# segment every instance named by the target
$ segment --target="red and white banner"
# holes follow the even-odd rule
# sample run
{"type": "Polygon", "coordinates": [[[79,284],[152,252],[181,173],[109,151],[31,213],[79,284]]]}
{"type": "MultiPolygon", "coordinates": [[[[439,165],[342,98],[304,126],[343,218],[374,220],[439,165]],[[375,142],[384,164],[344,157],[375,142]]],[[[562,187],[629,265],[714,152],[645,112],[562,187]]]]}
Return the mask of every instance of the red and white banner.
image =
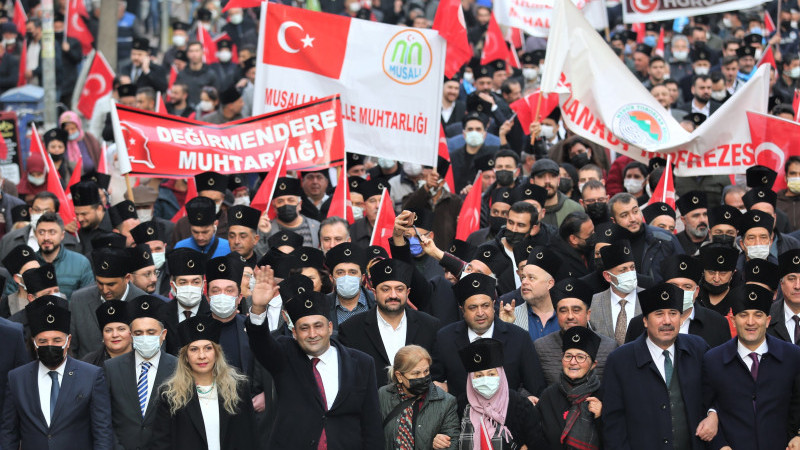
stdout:
{"type": "Polygon", "coordinates": [[[47,180],[46,181],[47,191],[51,192],[58,198],[60,205],[59,210],[59,214],[65,224],[72,223],[76,218],[73,203],[68,200],[62,185],[59,174],[51,157],[46,151],[37,129],[34,124],[31,135],[31,152],[39,152],[43,157],[46,167],[47,180]]]}
{"type": "Polygon", "coordinates": [[[527,134],[530,127],[531,123],[535,121],[540,122],[550,114],[555,108],[559,106],[559,95],[555,93],[546,94],[540,101],[539,99],[541,92],[538,88],[534,92],[508,105],[515,112],[524,132],[527,134]],[[539,112],[538,117],[535,119],[537,107],[539,112]]]}
{"type": "Polygon", "coordinates": [[[763,165],[776,171],[778,175],[772,189],[777,191],[786,187],[784,165],[789,156],[800,156],[800,125],[796,122],[774,116],[748,111],[749,129],[754,149],[754,160],[752,164],[763,165]]]}
{"type": "Polygon", "coordinates": [[[339,217],[345,219],[351,225],[355,222],[350,194],[346,165],[343,165],[340,169],[337,183],[330,203],[327,217],[339,217]]]}
{"type": "Polygon", "coordinates": [[[660,202],[669,204],[674,210],[676,207],[676,192],[674,186],[674,180],[672,174],[671,153],[667,157],[667,162],[661,177],[648,203],[649,204],[660,202]]]}
{"type": "Polygon", "coordinates": [[[391,256],[391,251],[389,241],[392,235],[394,228],[394,224],[396,217],[394,210],[393,204],[387,189],[384,189],[382,193],[379,207],[370,242],[370,245],[376,245],[384,248],[391,256]]]}
{"type": "Polygon", "coordinates": [[[189,176],[206,171],[233,173],[267,172],[273,168],[277,159],[288,140],[286,163],[288,170],[303,170],[327,167],[341,161],[344,156],[343,132],[340,103],[337,95],[282,111],[248,118],[220,125],[209,124],[180,117],[158,114],[120,105],[112,106],[112,117],[121,173],[180,176],[189,176]]]}
{"type": "Polygon", "coordinates": [[[20,36],[25,36],[26,33],[27,15],[22,5],[21,0],[16,0],[14,5],[13,22],[15,25],[20,36]]]}
{"type": "MultiPolygon", "coordinates": [[[[495,0],[493,10],[497,22],[501,25],[518,28],[532,36],[541,37],[547,37],[551,27],[554,0],[495,0]]],[[[591,25],[597,30],[602,30],[609,26],[605,0],[573,0],[573,2],[584,15],[591,25]]]]}
{"type": "Polygon", "coordinates": [[[652,22],[676,19],[680,17],[711,14],[728,11],[749,9],[766,2],[762,0],[704,0],[700,1],[680,0],[622,0],[623,10],[623,23],[652,22]]]}
{"type": "Polygon", "coordinates": [[[276,210],[268,208],[270,206],[278,179],[286,176],[286,158],[288,146],[286,144],[279,155],[273,168],[267,175],[262,182],[252,201],[250,206],[261,211],[268,211],[268,216],[271,221],[276,217],[276,210]]]}
{"type": "Polygon", "coordinates": [[[567,128],[579,135],[613,151],[643,162],[655,156],[664,157],[668,153],[674,153],[673,162],[678,176],[743,173],[752,162],[753,155],[745,111],[766,112],[769,86],[769,71],[766,66],[759,69],[750,81],[694,131],[690,134],[656,101],[585,20],[571,2],[560,2],[556,7],[554,26],[548,41],[548,60],[542,78],[542,92],[559,92],[562,117],[567,128]],[[568,89],[558,88],[559,81],[568,89]]]}
{"type": "Polygon", "coordinates": [[[83,17],[87,17],[85,8],[81,0],[73,1],[67,1],[67,10],[65,16],[66,20],[65,25],[65,42],[67,37],[71,37],[77,39],[80,43],[82,47],[83,55],[87,55],[92,51],[93,47],[94,38],[89,30],[83,17]]]}
{"type": "Polygon", "coordinates": [[[92,60],[91,65],[76,105],[76,108],[81,115],[88,120],[93,117],[95,106],[98,100],[110,94],[113,86],[113,81],[115,74],[110,65],[99,50],[97,51],[92,60]]]}
{"type": "Polygon", "coordinates": [[[445,40],[435,31],[395,26],[296,8],[270,2],[262,11],[253,106],[256,113],[285,109],[317,98],[341,93],[344,134],[350,152],[431,166],[436,164],[440,119],[443,73],[445,58],[445,40]]]}

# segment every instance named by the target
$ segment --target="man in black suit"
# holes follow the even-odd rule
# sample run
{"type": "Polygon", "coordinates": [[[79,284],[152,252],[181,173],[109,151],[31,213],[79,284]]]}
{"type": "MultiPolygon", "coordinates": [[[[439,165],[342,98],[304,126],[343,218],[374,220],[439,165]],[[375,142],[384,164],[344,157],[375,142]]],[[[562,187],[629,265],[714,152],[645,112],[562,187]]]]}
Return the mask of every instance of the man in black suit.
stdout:
{"type": "Polygon", "coordinates": [[[246,324],[251,347],[256,358],[273,376],[279,395],[274,429],[280,431],[271,435],[269,448],[276,450],[292,450],[300,448],[352,448],[375,449],[383,448],[384,441],[377,395],[374,362],[370,356],[330,339],[334,327],[327,316],[329,312],[324,295],[314,292],[304,292],[283,305],[293,325],[292,332],[294,339],[284,336],[272,338],[266,320],[267,304],[275,297],[277,288],[271,267],[255,267],[256,286],[253,291],[251,312],[246,324]]]}
{"type": "Polygon", "coordinates": [[[167,89],[167,71],[161,66],[152,62],[150,58],[150,47],[148,38],[133,38],[133,46],[131,52],[131,64],[130,75],[133,84],[140,88],[145,87],[151,87],[155,90],[160,92],[165,93],[167,89]]]}
{"type": "Polygon", "coordinates": [[[767,333],[784,341],[800,345],[800,249],[793,249],[784,252],[779,255],[778,261],[780,281],[780,290],[783,295],[783,299],[772,303],[770,311],[771,319],[767,328],[767,333]]]}
{"type": "MultiPolygon", "coordinates": [[[[699,291],[699,283],[703,275],[703,267],[699,259],[688,255],[674,255],[661,263],[661,273],[666,282],[681,288],[684,292],[683,311],[681,317],[680,333],[697,335],[703,338],[711,348],[721,345],[731,339],[730,328],[725,317],[701,305],[695,301],[699,291]]],[[[643,315],[637,315],[630,321],[625,338],[625,343],[632,342],[645,332],[643,315]]]]}
{"type": "Polygon", "coordinates": [[[197,251],[187,248],[172,250],[167,258],[167,262],[170,275],[170,291],[175,300],[167,303],[161,310],[161,319],[167,329],[165,350],[168,354],[177,355],[181,347],[178,332],[178,324],[191,317],[211,314],[208,302],[203,300],[203,292],[205,285],[205,255],[197,251]]]}
{"type": "MultiPolygon", "coordinates": [[[[5,349],[0,355],[0,411],[2,411],[5,397],[8,374],[11,370],[24,364],[30,360],[24,341],[23,328],[21,324],[6,319],[0,318],[0,342],[5,343],[5,349]]],[[[2,415],[0,415],[0,428],[3,422],[2,415]]]]}
{"type": "Polygon", "coordinates": [[[160,350],[167,332],[159,318],[158,311],[167,304],[156,296],[146,295],[130,301],[127,308],[129,318],[134,350],[118,357],[106,360],[104,366],[110,393],[113,431],[118,445],[125,449],[148,448],[151,443],[152,429],[156,414],[159,399],[158,388],[175,370],[178,359],[160,350]],[[145,390],[143,395],[138,394],[140,381],[145,390]],[[140,401],[145,401],[146,407],[142,410],[140,401]]]}
{"type": "Polygon", "coordinates": [[[394,364],[395,353],[405,345],[420,345],[431,353],[435,346],[437,332],[440,324],[439,320],[425,313],[410,308],[406,308],[413,267],[401,261],[389,259],[378,261],[371,269],[371,281],[378,307],[357,315],[340,325],[339,330],[339,339],[344,345],[361,351],[373,357],[375,364],[376,376],[378,387],[388,383],[386,367],[394,364]]]}
{"type": "Polygon", "coordinates": [[[538,396],[545,387],[545,383],[541,366],[529,335],[519,327],[495,319],[495,278],[479,273],[471,273],[460,280],[453,288],[463,314],[464,319],[446,326],[439,331],[433,354],[434,360],[431,370],[432,379],[441,385],[445,382],[449,393],[457,397],[466,393],[467,374],[458,355],[458,349],[462,348],[478,338],[493,338],[502,342],[504,346],[504,367],[510,388],[520,390],[534,403],[538,401],[538,396]]]}

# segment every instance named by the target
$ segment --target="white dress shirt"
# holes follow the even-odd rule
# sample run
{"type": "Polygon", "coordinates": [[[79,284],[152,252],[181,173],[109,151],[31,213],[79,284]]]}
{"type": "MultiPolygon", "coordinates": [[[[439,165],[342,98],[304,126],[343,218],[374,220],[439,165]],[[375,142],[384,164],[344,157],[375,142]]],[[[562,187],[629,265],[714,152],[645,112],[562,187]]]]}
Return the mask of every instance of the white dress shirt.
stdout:
{"type": "Polygon", "coordinates": [[[147,361],[151,363],[150,367],[147,374],[147,395],[146,400],[149,404],[154,387],[156,375],[160,358],[160,351],[157,352],[155,356],[148,360],[146,360],[139,355],[134,349],[133,351],[135,358],[135,377],[134,382],[138,387],[138,381],[142,368],[143,362],[147,361]]]}
{"type": "MultiPolygon", "coordinates": [[[[651,356],[662,378],[666,382],[666,377],[664,367],[665,358],[663,354],[664,349],[663,349],[658,346],[648,337],[646,339],[646,343],[651,356]]],[[[675,365],[675,348],[674,343],[666,349],[669,352],[671,361],[674,369],[675,365]]]]}
{"type": "Polygon", "coordinates": [[[380,335],[390,363],[393,363],[396,354],[400,349],[406,345],[407,329],[407,316],[403,310],[403,316],[397,328],[395,328],[385,320],[379,311],[377,312],[378,320],[378,327],[380,335]]]}
{"type": "Polygon", "coordinates": [[[681,324],[679,332],[681,334],[689,334],[689,332],[690,322],[694,319],[695,313],[695,309],[693,306],[690,314],[688,318],[681,324]]]}
{"type": "Polygon", "coordinates": [[[216,384],[209,386],[196,386],[204,392],[211,389],[209,393],[203,394],[197,391],[199,401],[208,445],[208,450],[220,450],[221,446],[219,412],[219,399],[216,384]]]}
{"type": "Polygon", "coordinates": [[[493,321],[489,329],[481,335],[478,335],[475,331],[468,327],[468,336],[469,342],[473,342],[479,338],[493,338],[494,323],[493,321]]]}
{"type": "Polygon", "coordinates": [[[268,326],[270,331],[276,330],[280,319],[280,315],[283,303],[280,295],[278,295],[269,302],[267,309],[268,326]]]}
{"type": "Polygon", "coordinates": [[[710,115],[710,100],[707,102],[703,108],[698,108],[696,104],[695,99],[693,99],[691,103],[691,113],[701,113],[707,116],[708,118],[710,115]]]}
{"type": "Polygon", "coordinates": [[[455,101],[448,107],[442,106],[442,112],[441,114],[442,118],[445,123],[449,120],[454,110],[455,105],[455,101]]]}
{"type": "MultiPolygon", "coordinates": [[[[47,426],[50,426],[51,419],[50,414],[50,400],[52,384],[52,379],[48,373],[52,370],[44,366],[40,361],[38,368],[38,378],[37,376],[40,404],[47,426]]],[[[54,370],[58,373],[59,387],[63,389],[63,378],[66,361],[66,357],[63,363],[57,368],[54,370]]]]}
{"type": "Polygon", "coordinates": [[[785,325],[788,332],[789,337],[789,341],[795,344],[798,342],[794,342],[794,331],[796,326],[795,322],[792,317],[796,315],[796,314],[792,312],[790,308],[784,303],[784,313],[785,325]]]}
{"type": "MultiPolygon", "coordinates": [[[[623,298],[618,296],[612,289],[610,289],[611,309],[611,319],[612,329],[616,332],[616,323],[620,310],[620,302],[623,298]]],[[[627,315],[628,325],[631,319],[635,316],[635,305],[637,301],[637,294],[635,289],[624,298],[627,302],[625,306],[625,310],[627,315]]]]}
{"type": "MultiPolygon", "coordinates": [[[[752,368],[753,361],[751,357],[749,356],[753,351],[745,347],[741,342],[742,341],[737,341],[737,350],[738,354],[749,370],[752,368]]],[[[759,362],[768,351],[767,339],[765,339],[759,347],[754,352],[758,355],[759,362]]]]}
{"type": "Polygon", "coordinates": [[[31,247],[34,251],[38,251],[39,250],[39,246],[37,237],[35,235],[33,227],[32,226],[30,232],[28,236],[27,245],[31,247]]]}
{"type": "MultiPolygon", "coordinates": [[[[510,259],[514,265],[513,267],[518,267],[517,262],[514,255],[513,250],[509,250],[505,245],[502,245],[503,249],[510,259]]],[[[517,289],[521,287],[521,280],[517,271],[516,270],[512,272],[514,273],[515,287],[517,289]]]]}
{"type": "MultiPolygon", "coordinates": [[[[178,323],[183,322],[186,318],[184,311],[191,311],[191,318],[197,315],[199,311],[200,303],[199,303],[193,307],[188,309],[184,307],[178,303],[179,308],[178,309],[178,323]]],[[[177,302],[177,298],[175,301],[177,302]]]]}
{"type": "MultiPolygon", "coordinates": [[[[319,356],[320,362],[316,365],[317,370],[320,374],[325,392],[325,396],[328,410],[332,407],[339,390],[338,353],[337,349],[332,344],[326,352],[319,356]]],[[[309,359],[313,359],[313,356],[307,355],[309,359]]]]}

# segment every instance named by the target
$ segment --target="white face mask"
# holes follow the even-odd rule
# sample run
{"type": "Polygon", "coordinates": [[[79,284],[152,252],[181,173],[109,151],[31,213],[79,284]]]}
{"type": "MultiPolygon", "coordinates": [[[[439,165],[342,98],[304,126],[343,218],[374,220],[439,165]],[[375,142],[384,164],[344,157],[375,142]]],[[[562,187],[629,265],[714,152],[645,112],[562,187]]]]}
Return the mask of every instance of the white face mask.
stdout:
{"type": "Polygon", "coordinates": [[[554,127],[549,125],[542,125],[541,128],[541,136],[548,140],[552,139],[554,137],[555,133],[554,127]]]}
{"type": "Polygon", "coordinates": [[[485,376],[480,378],[474,378],[470,381],[473,387],[483,398],[489,399],[498,391],[500,383],[500,376],[485,376]]]}
{"type": "Polygon", "coordinates": [[[718,101],[723,101],[727,97],[727,93],[726,89],[721,91],[712,91],[711,96],[712,99],[718,101]]]}
{"type": "Polygon", "coordinates": [[[691,291],[683,291],[683,311],[687,311],[686,310],[693,307],[694,301],[694,297],[695,291],[693,290],[689,290],[691,291]]]}
{"type": "Polygon", "coordinates": [[[349,10],[354,13],[355,13],[361,10],[361,6],[359,2],[354,2],[349,5],[349,10]]]}
{"type": "Polygon", "coordinates": [[[617,283],[612,283],[617,290],[623,293],[628,294],[632,292],[637,286],[638,281],[636,271],[629,271],[615,276],[612,273],[611,275],[617,279],[617,283]]]}
{"type": "Polygon", "coordinates": [[[396,161],[383,158],[379,158],[377,163],[379,167],[383,169],[388,169],[386,170],[393,168],[395,164],[395,162],[396,161]]]}
{"type": "Polygon", "coordinates": [[[235,197],[233,204],[234,206],[239,205],[249,206],[251,201],[249,197],[250,196],[243,196],[239,197],[235,197]]]}
{"type": "Polygon", "coordinates": [[[46,176],[44,175],[37,177],[33,176],[30,174],[28,174],[27,177],[30,183],[34,185],[35,186],[40,186],[44,184],[46,180],[46,176]]]}
{"type": "MultiPolygon", "coordinates": [[[[222,204],[222,202],[218,203],[215,203],[215,210],[216,214],[219,214],[222,204]]],[[[215,234],[216,232],[216,226],[215,228],[215,234]]]]}
{"type": "Polygon", "coordinates": [[[581,193],[582,193],[583,187],[584,187],[586,183],[579,183],[578,186],[578,192],[581,193]]]}
{"type": "Polygon", "coordinates": [[[357,220],[364,217],[363,214],[363,208],[356,206],[352,206],[352,210],[353,214],[355,220],[357,220]]]}
{"type": "Polygon", "coordinates": [[[143,222],[151,221],[153,217],[153,209],[151,208],[143,208],[141,209],[137,209],[137,215],[140,221],[143,222]]]}
{"type": "Polygon", "coordinates": [[[730,28],[733,26],[732,22],[730,18],[724,17],[722,20],[723,26],[726,28],[730,28]]]}
{"type": "Polygon", "coordinates": [[[165,252],[154,252],[156,253],[151,253],[156,270],[157,269],[161,269],[161,268],[164,264],[166,259],[165,254],[165,252]]]}
{"type": "MultiPolygon", "coordinates": [[[[795,194],[800,193],[800,177],[790,177],[788,178],[787,179],[787,186],[790,191],[795,194]]],[[[32,214],[32,219],[30,220],[33,220],[33,216],[32,214]]]]}
{"type": "Polygon", "coordinates": [[[229,19],[230,23],[237,25],[242,23],[243,19],[243,14],[233,14],[229,16],[229,19]]]}
{"type": "Polygon", "coordinates": [[[176,35],[172,37],[172,42],[174,46],[179,47],[183,47],[187,42],[187,37],[182,35],[176,35]]]}
{"type": "Polygon", "coordinates": [[[627,192],[632,194],[636,194],[642,191],[644,181],[640,181],[632,178],[624,179],[623,185],[627,192]]]}
{"type": "Polygon", "coordinates": [[[201,101],[198,106],[201,111],[205,112],[209,112],[213,110],[214,108],[213,104],[209,101],[201,101]]]}
{"type": "Polygon", "coordinates": [[[789,77],[793,79],[795,79],[800,78],[800,66],[790,69],[789,73],[789,77]]]}
{"type": "Polygon", "coordinates": [[[687,51],[679,51],[677,50],[672,53],[675,60],[680,61],[686,61],[688,57],[689,52],[687,51]]]}
{"type": "Polygon", "coordinates": [[[160,335],[151,335],[133,336],[133,349],[144,359],[149,359],[156,355],[160,349],[161,345],[161,335],[163,335],[163,330],[160,335]]]}
{"type": "Polygon", "coordinates": [[[527,80],[534,80],[537,78],[538,74],[538,70],[535,68],[523,68],[522,71],[523,77],[527,80]]]}
{"type": "Polygon", "coordinates": [[[31,228],[35,230],[37,224],[42,215],[41,213],[34,213],[30,215],[30,222],[31,228]]]}
{"type": "Polygon", "coordinates": [[[221,62],[226,63],[230,61],[232,57],[232,54],[230,50],[224,49],[226,50],[221,50],[217,52],[217,57],[221,62]]]}
{"type": "Polygon", "coordinates": [[[747,255],[749,259],[761,259],[766,260],[770,253],[770,245],[754,245],[750,246],[747,246],[747,255]]]}
{"type": "Polygon", "coordinates": [[[708,67],[695,67],[694,70],[695,74],[698,75],[708,75],[710,68],[708,67]]]}
{"type": "Polygon", "coordinates": [[[482,133],[478,131],[468,131],[465,136],[465,140],[466,144],[472,147],[480,147],[484,141],[484,137],[482,133]]]}
{"type": "Polygon", "coordinates": [[[224,294],[218,294],[209,297],[211,312],[218,317],[223,318],[227,318],[236,312],[236,303],[237,297],[224,294]]]}
{"type": "Polygon", "coordinates": [[[173,282],[173,295],[181,305],[187,308],[192,308],[198,304],[202,298],[202,287],[194,286],[175,286],[173,282]]]}
{"type": "Polygon", "coordinates": [[[403,163],[403,170],[408,176],[412,177],[416,177],[422,173],[422,166],[418,164],[410,163],[403,163]]]}
{"type": "Polygon", "coordinates": [[[463,79],[468,82],[471,83],[474,81],[474,76],[471,72],[467,72],[463,74],[463,79]]]}
{"type": "Polygon", "coordinates": [[[763,50],[759,49],[756,49],[755,52],[754,57],[757,62],[761,57],[763,53],[763,50]]]}

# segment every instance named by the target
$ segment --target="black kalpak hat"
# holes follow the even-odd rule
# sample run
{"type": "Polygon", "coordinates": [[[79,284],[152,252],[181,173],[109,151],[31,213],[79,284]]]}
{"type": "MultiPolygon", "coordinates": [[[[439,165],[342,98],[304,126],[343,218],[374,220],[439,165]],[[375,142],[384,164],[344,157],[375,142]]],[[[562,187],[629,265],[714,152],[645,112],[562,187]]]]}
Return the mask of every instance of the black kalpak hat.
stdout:
{"type": "Polygon", "coordinates": [[[581,350],[587,353],[594,362],[596,359],[598,350],[601,342],[601,338],[591,330],[582,326],[573,326],[564,331],[562,338],[562,352],[572,349],[576,349],[581,350]]]}
{"type": "Polygon", "coordinates": [[[207,190],[215,191],[225,193],[228,183],[228,176],[214,172],[204,172],[194,175],[197,191],[198,193],[207,190]]]}
{"type": "Polygon", "coordinates": [[[267,243],[270,248],[276,248],[283,246],[288,246],[297,249],[303,246],[304,239],[301,235],[290,230],[280,230],[268,238],[267,243]]]}
{"type": "Polygon", "coordinates": [[[42,332],[47,331],[58,331],[66,334],[70,334],[70,329],[71,313],[66,307],[60,306],[56,299],[63,301],[60,297],[52,296],[47,295],[39,298],[25,306],[25,310],[27,317],[31,337],[35,337],[42,332]]]}
{"type": "Polygon", "coordinates": [[[762,187],[771,189],[779,173],[765,166],[757,165],[748,168],[746,171],[746,184],[748,188],[762,187]]]}
{"type": "Polygon", "coordinates": [[[188,276],[205,275],[205,266],[206,256],[201,252],[188,248],[179,248],[171,251],[167,256],[167,260],[170,276],[174,277],[181,276],[188,276]]]}
{"type": "Polygon", "coordinates": [[[27,270],[22,276],[27,292],[33,295],[46,289],[58,287],[58,282],[54,265],[49,263],[43,263],[40,267],[27,270]]]}
{"type": "Polygon", "coordinates": [[[122,84],[117,87],[117,92],[119,97],[132,97],[136,96],[138,89],[137,85],[131,84],[122,84]]]}
{"type": "Polygon", "coordinates": [[[94,249],[91,253],[93,265],[94,275],[98,277],[113,278],[123,278],[126,274],[130,273],[128,261],[129,256],[126,249],[103,247],[105,248],[94,249]]]}
{"type": "Polygon", "coordinates": [[[346,166],[348,169],[357,166],[365,164],[365,156],[356,153],[346,152],[346,166]]]}
{"type": "Polygon", "coordinates": [[[180,21],[176,21],[172,23],[173,31],[179,31],[177,30],[187,31],[190,29],[190,25],[187,23],[180,21]]]}
{"type": "Polygon", "coordinates": [[[225,105],[233,103],[240,99],[243,96],[234,83],[225,90],[221,92],[219,97],[221,105],[225,105]]]}
{"type": "Polygon", "coordinates": [[[242,226],[257,231],[258,229],[258,225],[261,215],[260,211],[251,207],[243,205],[236,205],[228,208],[227,212],[228,226],[242,226]]]}
{"type": "Polygon", "coordinates": [[[352,191],[362,194],[364,201],[368,200],[370,197],[377,196],[381,196],[384,188],[389,188],[375,180],[360,180],[358,184],[357,188],[352,189],[352,191]]]}
{"type": "Polygon", "coordinates": [[[515,197],[511,188],[504,187],[500,187],[495,189],[491,192],[491,196],[492,204],[497,203],[503,203],[511,205],[516,201],[515,197]]]}
{"type": "Polygon", "coordinates": [[[601,258],[603,262],[603,266],[608,270],[623,264],[635,261],[631,244],[627,239],[619,239],[611,245],[603,247],[600,250],[601,258]]]}
{"type": "Polygon", "coordinates": [[[20,244],[15,247],[3,258],[2,263],[5,268],[9,271],[12,276],[15,274],[19,274],[22,267],[30,261],[39,261],[39,258],[34,250],[26,244],[20,244]]]}
{"type": "Polygon", "coordinates": [[[673,220],[676,219],[676,212],[669,204],[661,202],[657,202],[648,205],[647,207],[642,210],[642,213],[646,222],[646,223],[650,224],[654,219],[660,216],[665,215],[671,217],[673,220]]]}
{"type": "Polygon", "coordinates": [[[777,193],[770,188],[766,187],[756,187],[751,189],[743,195],[742,200],[747,209],[752,209],[752,206],[758,203],[768,203],[775,207],[777,203],[777,193]]]}
{"type": "Polygon", "coordinates": [[[415,214],[413,225],[424,230],[428,231],[432,230],[433,226],[434,218],[434,212],[427,207],[421,208],[410,207],[406,209],[415,214]]]}
{"type": "Polygon", "coordinates": [[[290,300],[284,303],[284,308],[288,314],[291,320],[294,325],[300,319],[307,316],[320,315],[328,318],[330,309],[324,295],[318,292],[311,291],[307,291],[297,295],[290,300]]]}
{"type": "Polygon", "coordinates": [[[696,209],[707,208],[707,200],[705,192],[699,191],[691,191],[680,196],[676,202],[676,205],[681,214],[685,216],[696,209]]]}
{"type": "Polygon", "coordinates": [[[369,270],[372,286],[376,288],[382,283],[389,281],[398,281],[404,284],[408,287],[411,285],[411,281],[414,268],[409,264],[399,260],[393,259],[384,259],[375,263],[369,270]]]}
{"type": "Polygon", "coordinates": [[[281,279],[285,279],[289,276],[291,269],[299,267],[299,261],[297,261],[296,257],[290,254],[286,254],[280,251],[276,248],[270,248],[264,256],[260,258],[257,264],[259,267],[268,265],[274,270],[274,276],[281,279]]]}
{"type": "Polygon", "coordinates": [[[779,266],[773,263],[762,259],[754,258],[745,262],[743,275],[746,283],[760,283],[766,286],[772,291],[776,291],[780,280],[779,277],[779,266]]]}
{"type": "Polygon", "coordinates": [[[744,236],[751,228],[765,228],[770,234],[773,232],[774,220],[772,216],[765,212],[758,210],[751,210],[741,216],[739,223],[738,231],[741,236],[744,236]]]}
{"type": "Polygon", "coordinates": [[[314,290],[314,282],[308,277],[298,273],[293,273],[279,283],[279,290],[281,298],[286,303],[297,296],[314,290]]]}
{"type": "Polygon", "coordinates": [[[325,265],[331,273],[332,273],[337,265],[343,263],[352,263],[356,264],[360,267],[362,272],[364,272],[367,260],[364,250],[359,246],[350,242],[343,242],[331,248],[325,255],[325,265]]]}
{"type": "Polygon", "coordinates": [[[208,226],[213,224],[217,219],[216,206],[214,201],[207,197],[198,196],[188,201],[185,206],[186,214],[187,219],[192,226],[208,226]]]}
{"type": "Polygon", "coordinates": [[[491,270],[493,274],[498,275],[502,273],[510,264],[509,260],[505,257],[505,252],[494,243],[491,242],[480,245],[476,251],[473,259],[482,262],[491,270]]]}
{"type": "Polygon", "coordinates": [[[662,309],[673,309],[683,312],[683,299],[684,291],[679,287],[669,283],[662,282],[650,288],[637,293],[637,297],[641,307],[642,313],[645,317],[652,312],[662,309]]]}
{"type": "Polygon", "coordinates": [[[129,200],[124,200],[109,208],[110,220],[113,228],[117,228],[123,221],[130,219],[138,219],[136,208],[133,202],[129,200]]]}
{"type": "Polygon", "coordinates": [[[167,303],[156,295],[142,295],[125,302],[128,307],[128,314],[130,322],[131,322],[139,318],[151,318],[159,320],[162,320],[163,315],[161,310],[167,303]]]}
{"type": "Polygon", "coordinates": [[[91,181],[97,184],[102,189],[107,191],[110,185],[111,179],[110,175],[98,172],[94,169],[83,174],[80,179],[82,181],[91,181]]]}
{"type": "Polygon", "coordinates": [[[243,276],[244,264],[238,254],[232,253],[228,255],[209,259],[206,265],[206,280],[207,284],[219,279],[232,281],[239,285],[241,284],[243,276]]]}
{"type": "Polygon", "coordinates": [[[376,258],[385,259],[390,257],[389,253],[382,247],[378,245],[372,245],[367,247],[366,254],[367,252],[367,258],[371,261],[376,258]]]}
{"type": "Polygon", "coordinates": [[[472,373],[484,370],[501,367],[504,365],[504,354],[503,343],[498,340],[490,338],[482,338],[474,341],[458,351],[462,363],[467,373],[472,373]]]}
{"type": "Polygon", "coordinates": [[[447,252],[463,261],[469,261],[472,259],[477,247],[474,246],[465,241],[458,239],[454,239],[451,243],[447,250],[447,252]]]}
{"type": "Polygon", "coordinates": [[[527,263],[529,257],[535,246],[536,236],[527,236],[521,241],[513,246],[514,261],[518,267],[520,263],[524,261],[527,263]]]}
{"type": "Polygon", "coordinates": [[[304,246],[295,250],[290,254],[298,260],[299,267],[309,267],[317,269],[323,269],[325,257],[323,251],[313,247],[304,246]]]}
{"type": "Polygon", "coordinates": [[[749,56],[755,57],[755,48],[749,45],[743,45],[738,48],[736,52],[738,58],[741,58],[739,59],[749,56]]]}
{"type": "Polygon", "coordinates": [[[44,135],[44,142],[46,147],[52,140],[57,140],[61,142],[66,146],[68,142],[68,133],[64,130],[60,128],[54,128],[47,131],[44,135]]]}
{"type": "Polygon", "coordinates": [[[796,273],[800,273],[800,249],[790,249],[780,254],[778,258],[779,264],[779,277],[782,278],[789,274],[796,273]]]}
{"type": "Polygon", "coordinates": [[[132,237],[137,244],[144,244],[153,241],[159,241],[166,242],[166,240],[162,233],[161,229],[157,222],[153,221],[148,221],[141,223],[130,231],[132,237]]]}
{"type": "Polygon", "coordinates": [[[69,187],[72,197],[73,205],[77,207],[80,206],[94,206],[102,204],[99,192],[99,187],[97,183],[90,181],[82,181],[69,187]]]}
{"type": "Polygon", "coordinates": [[[283,196],[288,195],[298,196],[302,196],[303,193],[301,185],[300,180],[295,178],[283,177],[279,177],[276,183],[275,189],[273,193],[273,199],[283,196]]]}
{"type": "Polygon", "coordinates": [[[732,289],[730,291],[726,297],[729,301],[732,311],[734,315],[746,310],[760,310],[769,316],[773,297],[773,292],[768,289],[756,284],[746,284],[732,289]]]}
{"type": "Polygon", "coordinates": [[[95,311],[96,316],[99,328],[101,331],[110,323],[122,323],[126,325],[130,323],[129,317],[127,311],[127,302],[120,300],[109,300],[101,304],[95,311]]]}
{"type": "Polygon", "coordinates": [[[29,206],[26,204],[22,204],[15,206],[11,209],[11,213],[12,223],[15,224],[21,222],[30,222],[29,206]]]}
{"type": "Polygon", "coordinates": [[[717,205],[709,210],[708,214],[709,226],[711,228],[721,224],[729,225],[736,228],[742,215],[740,211],[736,208],[728,205],[717,205]]]}
{"type": "Polygon", "coordinates": [[[178,332],[180,340],[184,347],[196,341],[205,340],[213,342],[218,344],[222,327],[222,323],[213,318],[209,315],[196,315],[185,320],[178,325],[178,332]]]}
{"type": "Polygon", "coordinates": [[[459,305],[463,306],[466,300],[471,297],[477,295],[486,295],[493,301],[496,296],[496,280],[492,277],[479,273],[470,273],[457,281],[453,288],[454,293],[459,305]]]}
{"type": "Polygon", "coordinates": [[[228,189],[233,192],[240,188],[247,188],[247,184],[245,179],[243,175],[239,174],[232,174],[228,176],[228,189]]]}
{"type": "Polygon", "coordinates": [[[555,279],[558,274],[560,266],[562,262],[556,253],[545,246],[535,246],[530,252],[527,262],[526,264],[538,266],[555,279]]]}
{"type": "Polygon", "coordinates": [[[689,255],[683,254],[675,254],[663,260],[660,267],[661,271],[662,279],[666,281],[676,278],[687,278],[699,284],[703,274],[703,266],[699,259],[689,255]]]}
{"type": "Polygon", "coordinates": [[[150,48],[150,43],[148,39],[144,37],[134,37],[132,43],[132,50],[138,50],[145,51],[149,52],[150,48]]]}
{"type": "Polygon", "coordinates": [[[140,244],[126,249],[129,255],[129,269],[131,273],[146,267],[155,266],[155,263],[152,257],[149,245],[145,244],[140,244]]]}
{"type": "Polygon", "coordinates": [[[112,248],[123,249],[127,248],[127,238],[121,234],[116,232],[101,232],[91,239],[91,244],[94,249],[105,248],[112,248]]]}
{"type": "Polygon", "coordinates": [[[738,249],[726,245],[716,244],[708,244],[699,248],[700,257],[703,269],[711,271],[721,271],[726,272],[735,270],[737,264],[739,253],[738,249]]]}
{"type": "Polygon", "coordinates": [[[577,278],[573,277],[568,277],[556,283],[549,291],[554,310],[558,308],[558,304],[561,300],[569,298],[575,298],[582,301],[586,306],[588,310],[591,306],[594,293],[589,285],[577,278]]]}
{"type": "MultiPolygon", "coordinates": [[[[598,224],[595,228],[595,235],[598,243],[603,243],[612,244],[620,239],[617,225],[612,222],[603,222],[605,223],[598,224]]],[[[650,208],[648,206],[645,210],[650,208]]]]}
{"type": "Polygon", "coordinates": [[[478,157],[474,159],[474,165],[477,170],[481,172],[486,171],[493,170],[495,162],[494,155],[490,153],[483,156],[478,157]]]}

